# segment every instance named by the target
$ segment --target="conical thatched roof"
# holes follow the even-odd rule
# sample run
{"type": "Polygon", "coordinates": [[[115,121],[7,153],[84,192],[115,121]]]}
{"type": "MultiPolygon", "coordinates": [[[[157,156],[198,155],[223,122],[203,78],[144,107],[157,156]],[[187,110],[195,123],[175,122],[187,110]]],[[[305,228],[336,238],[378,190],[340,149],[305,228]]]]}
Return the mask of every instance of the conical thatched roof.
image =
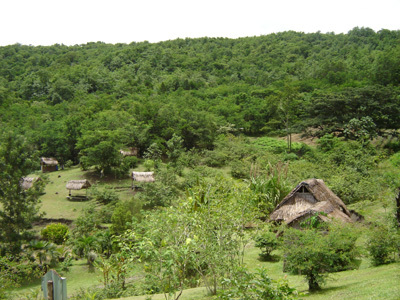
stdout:
{"type": "Polygon", "coordinates": [[[68,181],[67,185],[66,183],[66,188],[69,190],[75,190],[86,189],[92,186],[88,180],[70,180],[72,181],[68,181]]]}
{"type": "Polygon", "coordinates": [[[319,213],[323,213],[328,216],[320,215],[319,216],[322,220],[327,221],[331,218],[339,219],[345,222],[352,222],[350,218],[351,214],[342,200],[329,189],[321,179],[310,179],[302,182],[287,195],[277,206],[270,216],[270,220],[275,221],[283,221],[290,225],[305,219],[312,215],[319,213]]]}
{"type": "Polygon", "coordinates": [[[143,182],[154,182],[155,180],[154,176],[154,172],[132,172],[132,178],[134,181],[143,182]]]}
{"type": "Polygon", "coordinates": [[[21,180],[21,187],[26,190],[32,187],[34,183],[35,182],[42,179],[39,177],[23,177],[21,180]]]}
{"type": "Polygon", "coordinates": [[[41,164],[44,165],[53,166],[58,165],[58,161],[54,158],[48,158],[42,157],[41,160],[41,164]]]}

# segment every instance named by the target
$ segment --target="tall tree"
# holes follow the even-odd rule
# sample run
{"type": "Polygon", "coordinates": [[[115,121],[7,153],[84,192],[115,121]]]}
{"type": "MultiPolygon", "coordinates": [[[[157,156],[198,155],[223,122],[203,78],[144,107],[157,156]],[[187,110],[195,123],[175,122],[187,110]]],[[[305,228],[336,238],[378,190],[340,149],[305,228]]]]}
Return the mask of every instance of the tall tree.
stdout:
{"type": "Polygon", "coordinates": [[[0,238],[1,245],[0,250],[2,254],[7,251],[14,253],[20,252],[22,241],[27,237],[27,230],[31,228],[33,222],[39,215],[39,196],[43,186],[42,182],[38,182],[31,188],[25,191],[21,185],[21,179],[32,171],[34,164],[32,157],[32,152],[27,146],[24,139],[11,133],[7,133],[1,141],[0,148],[0,238]]]}
{"type": "Polygon", "coordinates": [[[293,128],[296,122],[297,117],[299,113],[299,96],[298,88],[293,85],[289,84],[285,84],[276,94],[268,98],[268,106],[270,111],[274,113],[275,117],[268,122],[267,126],[277,125],[277,121],[282,125],[285,131],[287,138],[288,150],[291,151],[292,138],[293,128]]]}

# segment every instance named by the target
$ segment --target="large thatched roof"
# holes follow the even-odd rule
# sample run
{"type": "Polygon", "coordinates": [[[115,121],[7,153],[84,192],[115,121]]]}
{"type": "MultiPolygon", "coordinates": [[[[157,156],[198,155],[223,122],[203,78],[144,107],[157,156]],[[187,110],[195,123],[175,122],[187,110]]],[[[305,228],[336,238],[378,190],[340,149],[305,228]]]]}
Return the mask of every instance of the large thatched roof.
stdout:
{"type": "Polygon", "coordinates": [[[75,190],[86,189],[92,186],[88,180],[72,180],[67,182],[66,187],[69,190],[75,190]]]}
{"type": "Polygon", "coordinates": [[[331,217],[346,222],[351,222],[351,214],[342,200],[329,189],[321,179],[310,179],[302,182],[287,195],[277,206],[270,216],[270,220],[277,221],[283,221],[290,225],[292,225],[298,222],[318,213],[323,213],[327,215],[326,217],[322,214],[318,216],[323,220],[328,221],[331,217]]]}
{"type": "Polygon", "coordinates": [[[36,181],[41,180],[41,178],[39,177],[23,177],[21,180],[21,187],[26,190],[31,188],[36,181]]]}
{"type": "Polygon", "coordinates": [[[154,172],[132,172],[132,178],[134,181],[143,182],[154,182],[155,180],[154,176],[154,172]]]}
{"type": "Polygon", "coordinates": [[[58,161],[54,158],[48,158],[42,157],[41,160],[41,164],[43,165],[54,166],[58,165],[58,161]]]}

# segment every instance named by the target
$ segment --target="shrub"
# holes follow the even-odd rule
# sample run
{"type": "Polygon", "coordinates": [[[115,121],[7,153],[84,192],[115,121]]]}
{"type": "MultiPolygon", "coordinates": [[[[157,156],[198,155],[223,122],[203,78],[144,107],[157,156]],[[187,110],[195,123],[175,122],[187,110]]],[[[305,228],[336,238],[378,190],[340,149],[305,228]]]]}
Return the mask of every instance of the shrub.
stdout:
{"type": "Polygon", "coordinates": [[[94,190],[92,191],[92,195],[93,199],[99,203],[103,204],[116,203],[119,199],[118,195],[116,194],[112,188],[108,187],[104,188],[106,189],[100,190],[94,190]]]}
{"type": "Polygon", "coordinates": [[[231,174],[233,178],[241,179],[244,178],[248,178],[250,175],[251,165],[249,162],[245,161],[241,160],[243,161],[234,160],[230,165],[231,165],[231,174]]]}
{"type": "Polygon", "coordinates": [[[69,230],[68,226],[60,223],[54,223],[46,226],[46,228],[42,229],[41,234],[44,239],[51,242],[58,244],[58,245],[64,243],[68,237],[69,231],[69,230]]]}
{"type": "Polygon", "coordinates": [[[247,300],[272,299],[282,300],[297,299],[298,292],[289,286],[286,280],[278,281],[272,280],[268,275],[266,269],[262,268],[253,273],[251,273],[244,269],[240,269],[231,279],[224,279],[222,283],[226,288],[219,294],[218,299],[226,300],[231,299],[245,299],[247,300]]]}
{"type": "Polygon", "coordinates": [[[207,166],[212,167],[221,167],[225,166],[230,157],[228,154],[222,151],[218,150],[213,150],[215,151],[206,151],[205,153],[206,155],[204,159],[204,162],[207,166]]]}
{"type": "Polygon", "coordinates": [[[366,246],[372,259],[372,263],[376,266],[393,262],[395,260],[395,256],[400,246],[399,239],[399,235],[395,229],[388,228],[387,226],[380,225],[370,231],[366,246]]]}
{"type": "Polygon", "coordinates": [[[147,183],[142,183],[143,191],[137,194],[137,198],[143,203],[143,209],[151,209],[156,207],[169,206],[173,200],[177,199],[179,195],[179,191],[177,188],[177,179],[175,173],[171,172],[171,170],[164,168],[160,168],[157,174],[157,179],[155,182],[147,183]]]}
{"type": "Polygon", "coordinates": [[[398,167],[400,166],[400,151],[399,153],[395,153],[395,154],[391,156],[390,161],[391,162],[393,166],[398,167]]]}
{"type": "Polygon", "coordinates": [[[303,275],[305,276],[309,286],[309,290],[319,290],[321,284],[325,283],[329,272],[335,272],[341,270],[354,268],[358,265],[356,259],[359,254],[355,244],[356,237],[349,228],[345,227],[331,229],[331,230],[324,232],[314,229],[302,230],[290,229],[284,232],[283,249],[285,260],[284,267],[286,271],[303,275]]]}
{"type": "Polygon", "coordinates": [[[391,141],[387,142],[384,146],[384,148],[389,149],[391,151],[395,152],[399,152],[400,150],[400,141],[398,140],[396,141],[391,141]]]}
{"type": "Polygon", "coordinates": [[[42,272],[36,262],[32,262],[31,260],[26,257],[13,257],[13,259],[10,257],[0,256],[0,299],[12,299],[10,289],[14,289],[22,284],[25,284],[41,277],[42,272]]]}
{"type": "Polygon", "coordinates": [[[191,150],[184,152],[183,151],[178,160],[178,162],[183,166],[192,168],[198,165],[201,158],[199,151],[198,151],[195,149],[191,149],[191,150]]]}
{"type": "Polygon", "coordinates": [[[267,231],[259,235],[255,238],[255,246],[261,249],[262,252],[259,255],[262,260],[267,260],[265,261],[271,260],[271,252],[276,249],[278,248],[278,241],[275,234],[273,232],[267,231]]]}
{"type": "Polygon", "coordinates": [[[283,160],[286,161],[291,161],[298,160],[299,158],[297,154],[295,153],[285,153],[283,157],[283,160]]]}
{"type": "Polygon", "coordinates": [[[141,202],[133,198],[130,200],[121,202],[117,204],[112,215],[111,220],[112,224],[110,230],[112,234],[121,234],[129,228],[129,223],[131,223],[134,218],[140,218],[141,202]]]}
{"type": "Polygon", "coordinates": [[[130,168],[135,168],[137,166],[138,162],[138,158],[135,156],[126,156],[123,160],[123,164],[128,166],[130,168]]]}
{"type": "Polygon", "coordinates": [[[264,176],[252,177],[249,181],[249,188],[254,194],[253,200],[255,204],[261,212],[266,213],[270,213],[275,208],[278,203],[282,201],[285,196],[290,192],[290,188],[286,180],[287,174],[288,164],[277,163],[276,165],[269,165],[267,169],[267,174],[264,176]]]}
{"type": "Polygon", "coordinates": [[[65,167],[68,168],[72,167],[73,165],[73,161],[72,160],[68,160],[65,164],[65,167]]]}
{"type": "Polygon", "coordinates": [[[317,142],[318,146],[317,148],[323,152],[327,152],[335,148],[339,141],[339,139],[332,134],[326,134],[320,138],[317,142]]]}
{"type": "Polygon", "coordinates": [[[146,171],[150,171],[154,170],[155,166],[155,161],[150,159],[146,159],[143,164],[144,167],[146,171]]]}

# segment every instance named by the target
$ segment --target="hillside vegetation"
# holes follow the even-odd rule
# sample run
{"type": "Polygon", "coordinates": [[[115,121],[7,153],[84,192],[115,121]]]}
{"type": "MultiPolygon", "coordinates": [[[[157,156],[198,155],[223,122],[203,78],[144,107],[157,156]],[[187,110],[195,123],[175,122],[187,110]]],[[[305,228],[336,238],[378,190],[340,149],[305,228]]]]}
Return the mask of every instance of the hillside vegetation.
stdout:
{"type": "Polygon", "coordinates": [[[16,44],[0,48],[0,279],[0,298],[33,299],[38,296],[38,279],[51,267],[64,276],[71,277],[67,293],[74,299],[101,299],[127,297],[182,299],[345,299],[398,299],[398,274],[400,247],[400,203],[396,202],[400,185],[400,142],[398,138],[400,118],[400,31],[383,30],[376,32],[368,28],[354,28],[346,34],[285,32],[263,36],[234,39],[216,38],[180,39],[152,44],[148,42],[110,45],[99,42],[85,45],[36,47],[16,44]],[[318,214],[301,223],[302,230],[298,231],[266,222],[277,204],[299,183],[310,178],[320,178],[351,209],[362,215],[363,221],[355,224],[319,223],[318,214]],[[68,201],[67,181],[86,179],[92,184],[87,201],[68,201]],[[59,171],[45,174],[40,172],[39,157],[55,157],[59,163],[59,171]],[[155,182],[136,182],[137,189],[132,189],[131,171],[150,171],[155,173],[155,182]],[[22,188],[21,177],[42,177],[29,189],[22,188]],[[138,156],[122,156],[120,150],[138,149],[138,156]]]}
{"type": "Polygon", "coordinates": [[[400,32],[385,30],[375,32],[368,28],[355,28],[346,34],[284,32],[265,36],[234,39],[217,38],[181,39],[151,44],[146,42],[114,45],[99,42],[73,46],[56,45],[45,47],[18,45],[0,47],[0,103],[1,125],[4,131],[8,129],[24,134],[43,156],[56,156],[62,163],[69,160],[78,163],[78,156],[102,141],[123,146],[137,146],[142,154],[153,142],[162,145],[175,134],[181,137],[185,148],[212,148],[218,132],[237,130],[248,135],[259,135],[269,133],[286,133],[303,130],[319,135],[362,126],[367,132],[381,134],[393,129],[398,129],[400,112],[399,93],[400,75],[400,32]],[[97,129],[96,140],[91,134],[97,129]]]}

